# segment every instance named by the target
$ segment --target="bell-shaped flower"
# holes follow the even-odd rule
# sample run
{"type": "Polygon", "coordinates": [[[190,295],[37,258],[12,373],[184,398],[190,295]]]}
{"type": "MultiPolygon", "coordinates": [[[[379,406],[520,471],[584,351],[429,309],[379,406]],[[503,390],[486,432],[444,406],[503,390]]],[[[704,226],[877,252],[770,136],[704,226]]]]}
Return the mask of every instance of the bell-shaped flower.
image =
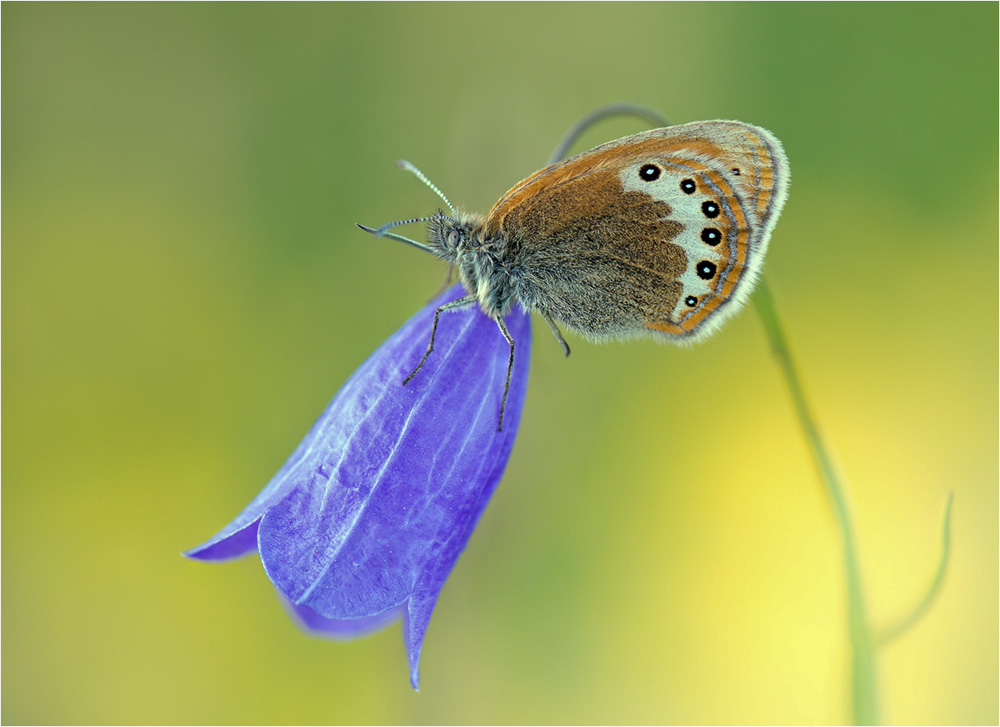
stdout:
{"type": "Polygon", "coordinates": [[[402,385],[426,351],[435,309],[465,293],[457,285],[421,310],[393,335],[349,378],[281,469],[242,513],[210,540],[185,554],[191,558],[216,562],[259,551],[265,571],[305,629],[318,634],[348,639],[374,631],[401,617],[413,687],[418,688],[418,662],[424,637],[438,594],[472,533],[504,471],[519,425],[527,387],[531,342],[530,317],[519,308],[504,319],[517,347],[502,432],[497,430],[510,349],[494,322],[475,306],[441,314],[433,352],[414,379],[402,385]]]}

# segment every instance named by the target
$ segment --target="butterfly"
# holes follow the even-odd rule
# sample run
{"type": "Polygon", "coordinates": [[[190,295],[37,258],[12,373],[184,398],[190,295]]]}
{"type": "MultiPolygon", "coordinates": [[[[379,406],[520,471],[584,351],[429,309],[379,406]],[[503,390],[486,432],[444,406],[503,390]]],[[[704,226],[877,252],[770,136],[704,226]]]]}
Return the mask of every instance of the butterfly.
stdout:
{"type": "Polygon", "coordinates": [[[539,313],[569,356],[559,324],[592,340],[623,339],[646,335],[677,342],[695,341],[710,334],[745,303],[759,275],[772,231],[788,196],[789,165],[780,141],[768,130],[742,122],[716,120],[659,128],[615,140],[542,169],[514,186],[485,215],[455,210],[445,196],[414,166],[404,161],[399,165],[415,173],[445,201],[452,213],[389,223],[377,229],[358,225],[366,231],[413,245],[447,261],[457,272],[468,294],[436,310],[428,350],[405,384],[417,374],[432,353],[440,313],[478,304],[496,323],[511,348],[498,429],[502,427],[515,346],[502,317],[516,304],[539,313]],[[426,245],[387,231],[410,222],[428,222],[428,240],[426,245]]]}

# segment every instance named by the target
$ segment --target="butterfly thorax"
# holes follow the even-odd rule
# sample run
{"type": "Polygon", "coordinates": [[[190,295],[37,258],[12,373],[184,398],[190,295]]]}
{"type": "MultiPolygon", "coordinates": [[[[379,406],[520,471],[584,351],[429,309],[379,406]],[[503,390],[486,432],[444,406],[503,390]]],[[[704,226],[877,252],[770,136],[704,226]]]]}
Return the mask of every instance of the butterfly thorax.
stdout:
{"type": "Polygon", "coordinates": [[[455,267],[463,284],[469,292],[477,297],[484,312],[491,317],[502,316],[509,312],[516,300],[515,289],[518,266],[503,238],[490,237],[485,234],[485,216],[477,214],[455,212],[454,218],[441,215],[431,219],[428,228],[428,243],[435,254],[455,267]]]}

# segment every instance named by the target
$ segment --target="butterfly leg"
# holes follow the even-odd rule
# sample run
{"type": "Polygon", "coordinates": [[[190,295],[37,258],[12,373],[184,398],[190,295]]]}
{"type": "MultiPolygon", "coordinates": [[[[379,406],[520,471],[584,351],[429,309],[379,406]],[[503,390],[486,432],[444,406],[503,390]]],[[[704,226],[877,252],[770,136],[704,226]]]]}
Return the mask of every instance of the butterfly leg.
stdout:
{"type": "Polygon", "coordinates": [[[440,315],[441,313],[455,310],[470,306],[476,303],[478,299],[473,295],[469,295],[455,300],[441,306],[435,310],[430,339],[427,349],[416,368],[410,373],[402,383],[404,386],[412,380],[421,369],[432,352],[434,347],[434,343],[440,315]]]}
{"type": "Polygon", "coordinates": [[[514,359],[515,342],[507,329],[502,317],[497,317],[495,320],[502,334],[509,345],[509,357],[506,375],[497,431],[501,432],[512,374],[512,370],[514,359]]]}
{"type": "Polygon", "coordinates": [[[553,334],[564,350],[566,358],[570,356],[570,348],[553,320],[547,311],[539,309],[539,312],[550,328],[553,334]]]}

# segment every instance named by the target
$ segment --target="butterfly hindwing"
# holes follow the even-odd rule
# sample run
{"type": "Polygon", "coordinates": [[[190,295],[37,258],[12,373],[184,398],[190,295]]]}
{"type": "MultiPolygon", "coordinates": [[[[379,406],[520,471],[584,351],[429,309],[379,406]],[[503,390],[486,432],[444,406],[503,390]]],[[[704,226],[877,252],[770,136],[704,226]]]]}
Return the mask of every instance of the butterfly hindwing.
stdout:
{"type": "Polygon", "coordinates": [[[486,232],[504,237],[528,274],[522,293],[525,304],[547,310],[568,325],[594,337],[624,337],[652,330],[676,338],[695,338],[713,329],[746,295],[759,268],[770,232],[787,191],[787,166],[779,142],[765,130],[738,122],[702,122],[646,132],[610,143],[542,170],[512,188],[486,217],[486,232]]]}

